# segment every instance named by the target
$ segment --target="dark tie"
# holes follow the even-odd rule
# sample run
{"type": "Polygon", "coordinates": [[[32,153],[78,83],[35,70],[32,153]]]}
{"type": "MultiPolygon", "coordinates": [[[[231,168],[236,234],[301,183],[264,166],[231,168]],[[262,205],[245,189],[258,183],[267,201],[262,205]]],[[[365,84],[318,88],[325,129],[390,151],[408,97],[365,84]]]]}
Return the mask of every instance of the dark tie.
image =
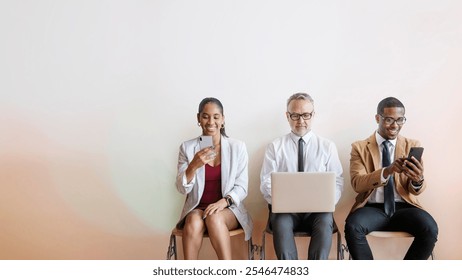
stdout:
{"type": "MultiPolygon", "coordinates": [[[[393,174],[391,174],[389,179],[387,183],[384,187],[384,210],[386,214],[390,217],[392,216],[395,210],[394,193],[394,181],[393,174]]],[[[388,167],[391,163],[390,159],[389,144],[392,144],[387,140],[383,142],[382,165],[383,168],[388,167]]]]}
{"type": "Polygon", "coordinates": [[[304,142],[303,138],[300,138],[298,144],[298,172],[303,172],[304,170],[304,142]]]}

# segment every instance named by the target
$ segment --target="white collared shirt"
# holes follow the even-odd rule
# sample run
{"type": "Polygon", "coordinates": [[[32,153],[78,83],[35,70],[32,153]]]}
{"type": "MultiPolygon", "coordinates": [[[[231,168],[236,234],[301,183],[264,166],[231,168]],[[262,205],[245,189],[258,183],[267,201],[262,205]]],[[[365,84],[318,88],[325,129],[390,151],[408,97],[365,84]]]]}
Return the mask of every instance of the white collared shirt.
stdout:
{"type": "MultiPolygon", "coordinates": [[[[383,186],[381,187],[375,188],[371,195],[369,197],[368,202],[371,203],[383,203],[384,201],[384,188],[383,186]]],[[[379,148],[380,158],[380,165],[382,165],[383,149],[383,142],[387,140],[386,139],[381,136],[377,131],[376,134],[376,138],[377,144],[379,148]]],[[[390,161],[393,162],[395,151],[396,142],[396,138],[392,140],[388,140],[391,144],[389,147],[390,157],[391,157],[390,161]]],[[[395,201],[396,202],[404,202],[404,201],[395,189],[394,193],[395,201]]],[[[383,173],[384,169],[382,167],[381,179],[382,183],[384,183],[388,181],[391,175],[386,178],[383,177],[383,173]]]]}
{"type": "MultiPolygon", "coordinates": [[[[300,138],[292,132],[288,134],[276,139],[267,146],[260,175],[261,183],[260,189],[266,201],[271,205],[271,172],[297,172],[298,168],[298,142],[300,138]]],[[[311,131],[302,137],[305,143],[304,154],[304,172],[335,172],[336,176],[336,203],[338,203],[343,190],[344,180],[342,176],[343,170],[335,144],[329,140],[316,135],[311,131]]]]}

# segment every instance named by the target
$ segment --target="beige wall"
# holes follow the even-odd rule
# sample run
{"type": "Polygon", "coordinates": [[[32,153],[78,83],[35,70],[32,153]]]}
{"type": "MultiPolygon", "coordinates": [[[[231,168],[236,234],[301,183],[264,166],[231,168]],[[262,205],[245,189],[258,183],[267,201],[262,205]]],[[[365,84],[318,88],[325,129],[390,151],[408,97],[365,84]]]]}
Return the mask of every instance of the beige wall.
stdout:
{"type": "MultiPolygon", "coordinates": [[[[216,96],[224,103],[229,136],[246,141],[250,160],[249,196],[245,202],[255,222],[254,242],[259,244],[267,216],[266,205],[259,192],[259,174],[265,146],[273,139],[288,132],[284,111],[286,98],[294,92],[307,91],[314,97],[317,114],[313,131],[336,142],[345,172],[345,190],[334,215],[343,234],[344,221],[355,196],[349,183],[349,155],[351,142],[369,136],[375,129],[374,113],[377,102],[388,95],[399,97],[407,107],[408,122],[402,130],[403,135],[420,140],[425,148],[426,178],[430,185],[420,199],[439,223],[440,233],[435,252],[438,259],[462,259],[461,246],[458,236],[462,230],[460,177],[457,166],[460,157],[461,95],[460,72],[462,39],[461,4],[456,1],[387,1],[380,4],[373,1],[258,1],[3,1],[0,5],[0,154],[0,259],[164,259],[170,231],[176,222],[184,199],[174,188],[178,147],[181,141],[197,136],[200,132],[195,118],[198,102],[205,96],[216,96]]],[[[377,258],[401,258],[410,240],[370,240],[377,258]]],[[[235,258],[245,258],[246,248],[239,239],[233,242],[235,258]]],[[[214,259],[215,255],[209,243],[205,242],[201,257],[214,259]]],[[[299,243],[301,257],[306,256],[306,242],[302,239],[299,243]]],[[[274,258],[270,237],[267,248],[268,258],[274,258]]]]}

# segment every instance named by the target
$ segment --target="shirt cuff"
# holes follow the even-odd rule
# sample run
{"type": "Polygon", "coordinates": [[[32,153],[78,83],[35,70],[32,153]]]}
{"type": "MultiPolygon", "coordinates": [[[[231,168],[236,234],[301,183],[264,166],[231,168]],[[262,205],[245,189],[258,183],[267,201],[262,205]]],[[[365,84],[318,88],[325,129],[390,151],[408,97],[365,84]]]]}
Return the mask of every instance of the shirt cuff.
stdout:
{"type": "Polygon", "coordinates": [[[186,174],[185,172],[182,179],[183,183],[183,184],[185,187],[189,187],[194,185],[195,183],[196,177],[195,175],[189,184],[187,181],[186,174]]]}
{"type": "Polygon", "coordinates": [[[387,182],[390,176],[390,175],[386,178],[385,179],[383,175],[385,168],[382,168],[381,173],[381,183],[383,183],[383,184],[387,182]]]}

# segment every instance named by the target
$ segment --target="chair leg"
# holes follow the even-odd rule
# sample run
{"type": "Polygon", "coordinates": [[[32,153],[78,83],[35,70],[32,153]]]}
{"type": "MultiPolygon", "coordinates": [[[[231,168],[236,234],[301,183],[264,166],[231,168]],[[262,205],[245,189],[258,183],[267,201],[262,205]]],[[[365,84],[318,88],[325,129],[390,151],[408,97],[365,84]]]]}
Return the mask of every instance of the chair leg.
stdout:
{"type": "Polygon", "coordinates": [[[340,232],[337,231],[337,260],[343,260],[344,258],[343,250],[341,240],[341,236],[340,232]]]}
{"type": "Polygon", "coordinates": [[[167,260],[171,260],[173,256],[176,261],[177,259],[177,250],[176,241],[176,237],[173,233],[172,235],[171,233],[170,240],[167,252],[167,260]]]}
{"type": "Polygon", "coordinates": [[[249,260],[253,260],[254,259],[253,246],[252,238],[250,238],[247,243],[248,243],[248,258],[249,260]]]}
{"type": "Polygon", "coordinates": [[[261,254],[261,246],[258,245],[253,243],[253,239],[251,238],[250,237],[249,244],[249,260],[255,260],[255,254],[261,254]]]}
{"type": "Polygon", "coordinates": [[[266,233],[264,230],[262,237],[262,243],[260,251],[260,260],[265,260],[265,249],[266,237],[265,239],[266,235],[266,233]]]}
{"type": "Polygon", "coordinates": [[[348,260],[353,260],[353,259],[346,244],[342,244],[342,253],[344,258],[346,256],[343,254],[348,253],[348,260]]]}

